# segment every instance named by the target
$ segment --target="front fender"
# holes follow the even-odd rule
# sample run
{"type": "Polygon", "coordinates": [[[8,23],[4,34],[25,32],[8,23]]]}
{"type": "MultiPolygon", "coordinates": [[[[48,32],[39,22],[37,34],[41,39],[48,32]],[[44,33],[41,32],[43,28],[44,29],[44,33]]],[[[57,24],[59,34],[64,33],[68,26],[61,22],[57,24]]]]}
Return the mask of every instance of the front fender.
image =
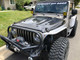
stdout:
{"type": "Polygon", "coordinates": [[[70,20],[70,26],[71,28],[74,27],[77,16],[77,15],[73,16],[72,16],[70,20]]]}

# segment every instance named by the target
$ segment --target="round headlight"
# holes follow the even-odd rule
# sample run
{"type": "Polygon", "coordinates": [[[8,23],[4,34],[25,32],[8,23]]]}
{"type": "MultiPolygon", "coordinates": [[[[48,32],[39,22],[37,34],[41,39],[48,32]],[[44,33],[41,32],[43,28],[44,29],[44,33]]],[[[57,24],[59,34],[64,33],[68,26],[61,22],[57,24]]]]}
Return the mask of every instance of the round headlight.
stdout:
{"type": "Polygon", "coordinates": [[[40,44],[40,38],[38,34],[34,34],[33,37],[35,45],[36,44],[40,44]]]}
{"type": "Polygon", "coordinates": [[[11,32],[13,37],[16,37],[17,36],[17,32],[16,29],[13,29],[11,32]]]}

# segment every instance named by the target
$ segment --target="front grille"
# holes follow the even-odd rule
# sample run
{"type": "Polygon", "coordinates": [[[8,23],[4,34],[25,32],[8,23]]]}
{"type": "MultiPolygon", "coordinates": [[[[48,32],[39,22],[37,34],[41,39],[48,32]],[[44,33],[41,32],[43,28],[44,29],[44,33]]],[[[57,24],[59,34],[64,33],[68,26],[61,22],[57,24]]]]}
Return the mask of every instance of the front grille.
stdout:
{"type": "Polygon", "coordinates": [[[23,38],[29,43],[33,43],[33,34],[36,34],[33,32],[25,30],[17,29],[17,36],[25,37],[23,38]]]}

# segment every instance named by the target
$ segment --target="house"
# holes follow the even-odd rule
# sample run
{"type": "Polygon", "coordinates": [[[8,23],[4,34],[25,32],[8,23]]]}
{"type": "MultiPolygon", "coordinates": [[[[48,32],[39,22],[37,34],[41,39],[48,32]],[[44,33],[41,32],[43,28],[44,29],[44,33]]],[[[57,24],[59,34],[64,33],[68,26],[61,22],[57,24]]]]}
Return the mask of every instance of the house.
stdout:
{"type": "Polygon", "coordinates": [[[16,9],[16,5],[15,0],[0,0],[0,6],[4,9],[10,8],[11,9],[15,10],[16,9]]]}
{"type": "MultiPolygon", "coordinates": [[[[0,0],[0,6],[4,9],[11,8],[9,9],[15,10],[16,8],[16,0],[0,0]]],[[[32,0],[30,1],[34,4],[36,4],[37,0],[32,0]]]]}

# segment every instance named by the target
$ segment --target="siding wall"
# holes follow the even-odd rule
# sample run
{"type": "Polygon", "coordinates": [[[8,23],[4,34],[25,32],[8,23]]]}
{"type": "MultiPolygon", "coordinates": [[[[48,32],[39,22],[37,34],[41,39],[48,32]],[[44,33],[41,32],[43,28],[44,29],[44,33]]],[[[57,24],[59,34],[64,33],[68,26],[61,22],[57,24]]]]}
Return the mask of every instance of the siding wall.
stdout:
{"type": "Polygon", "coordinates": [[[0,7],[2,4],[2,0],[0,0],[0,7]]]}
{"type": "Polygon", "coordinates": [[[15,10],[16,9],[16,5],[14,4],[10,4],[10,0],[4,0],[4,6],[6,10],[9,6],[12,10],[15,10]]]}

